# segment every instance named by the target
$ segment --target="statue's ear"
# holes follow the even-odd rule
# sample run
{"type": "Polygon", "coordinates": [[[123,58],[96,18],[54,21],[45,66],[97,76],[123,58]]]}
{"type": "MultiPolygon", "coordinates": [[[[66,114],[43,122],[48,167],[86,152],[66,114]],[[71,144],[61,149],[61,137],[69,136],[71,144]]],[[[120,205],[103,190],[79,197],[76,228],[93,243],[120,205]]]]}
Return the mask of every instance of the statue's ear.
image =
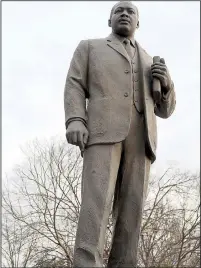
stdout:
{"type": "Polygon", "coordinates": [[[138,20],[136,28],[139,28],[139,22],[138,20]]]}
{"type": "Polygon", "coordinates": [[[111,20],[109,18],[108,22],[108,26],[111,27],[111,20]]]}

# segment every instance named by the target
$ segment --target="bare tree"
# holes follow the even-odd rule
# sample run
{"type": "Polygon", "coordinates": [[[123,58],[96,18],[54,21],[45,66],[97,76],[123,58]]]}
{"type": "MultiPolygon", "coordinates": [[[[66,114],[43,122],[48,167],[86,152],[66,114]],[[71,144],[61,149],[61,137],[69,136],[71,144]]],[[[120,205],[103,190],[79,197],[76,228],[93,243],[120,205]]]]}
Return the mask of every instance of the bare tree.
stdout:
{"type": "Polygon", "coordinates": [[[40,144],[37,140],[32,145],[27,147],[26,158],[26,163],[22,166],[18,166],[15,171],[16,173],[16,184],[12,193],[12,198],[9,192],[4,193],[3,199],[5,211],[11,215],[15,220],[20,222],[24,225],[29,227],[35,233],[41,241],[41,246],[37,249],[41,252],[44,252],[44,256],[49,259],[56,258],[64,261],[64,263],[68,268],[72,263],[73,247],[75,236],[76,227],[80,206],[80,186],[81,168],[82,160],[77,151],[67,148],[66,143],[57,141],[58,143],[53,142],[40,144]]]}
{"type": "Polygon", "coordinates": [[[3,267],[7,267],[16,268],[20,267],[22,268],[33,265],[32,264],[33,259],[34,261],[37,241],[37,235],[30,230],[26,225],[22,226],[21,222],[17,221],[10,217],[8,217],[4,212],[3,217],[3,222],[2,235],[3,245],[2,254],[6,263],[3,263],[3,267]]]}
{"type": "Polygon", "coordinates": [[[139,251],[139,262],[140,266],[145,267],[199,267],[200,249],[199,230],[200,226],[199,201],[199,175],[186,173],[174,172],[168,170],[159,178],[152,178],[149,188],[149,194],[145,206],[141,231],[139,251]]]}
{"type": "MultiPolygon", "coordinates": [[[[25,164],[18,166],[15,170],[15,184],[12,191],[4,189],[3,198],[3,207],[6,214],[11,219],[10,223],[12,228],[8,227],[8,223],[4,222],[4,241],[4,252],[7,257],[7,263],[11,264],[11,258],[7,256],[13,256],[13,249],[9,250],[14,234],[7,231],[14,228],[16,234],[15,236],[19,238],[22,231],[22,238],[28,236],[31,243],[26,245],[26,249],[22,247],[18,247],[18,252],[22,255],[29,256],[27,263],[23,266],[23,258],[17,258],[21,260],[21,267],[27,267],[28,263],[32,263],[32,267],[72,267],[73,249],[81,199],[81,183],[82,159],[78,150],[67,146],[65,141],[55,140],[40,143],[36,140],[30,145],[26,147],[25,156],[25,164]],[[17,230],[14,226],[18,226],[17,230]]],[[[199,211],[199,203],[197,194],[199,175],[177,172],[172,173],[169,169],[164,175],[159,178],[152,178],[150,182],[149,193],[146,201],[141,232],[139,250],[139,267],[180,267],[189,266],[198,267],[200,242],[198,238],[200,218],[199,211]]],[[[107,229],[106,240],[104,255],[104,260],[106,265],[109,252],[113,225],[112,218],[110,218],[107,229]]]]}

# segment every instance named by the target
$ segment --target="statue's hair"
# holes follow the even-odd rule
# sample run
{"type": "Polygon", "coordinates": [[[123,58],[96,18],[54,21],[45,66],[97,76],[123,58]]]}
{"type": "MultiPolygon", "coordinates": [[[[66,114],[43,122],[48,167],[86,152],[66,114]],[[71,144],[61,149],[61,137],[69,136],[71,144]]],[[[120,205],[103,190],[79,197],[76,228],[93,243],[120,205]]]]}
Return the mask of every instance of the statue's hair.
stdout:
{"type": "MultiPolygon", "coordinates": [[[[124,2],[131,2],[132,4],[132,1],[128,0],[122,0],[120,1],[113,6],[110,13],[110,20],[113,14],[114,10],[119,3],[124,2]]],[[[137,7],[135,6],[136,7],[138,20],[139,20],[139,12],[137,7]]]]}

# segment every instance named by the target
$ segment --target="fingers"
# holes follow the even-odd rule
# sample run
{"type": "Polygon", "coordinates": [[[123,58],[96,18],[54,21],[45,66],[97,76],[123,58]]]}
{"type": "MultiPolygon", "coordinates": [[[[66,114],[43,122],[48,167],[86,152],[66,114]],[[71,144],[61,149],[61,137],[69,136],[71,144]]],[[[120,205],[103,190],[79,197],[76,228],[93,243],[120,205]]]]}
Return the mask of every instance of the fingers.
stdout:
{"type": "Polygon", "coordinates": [[[88,131],[87,129],[82,122],[78,121],[74,121],[72,122],[71,122],[67,129],[66,133],[66,137],[68,142],[69,143],[73,145],[79,146],[81,153],[82,156],[85,148],[85,144],[87,143],[88,137],[88,131]]]}
{"type": "Polygon", "coordinates": [[[72,144],[77,145],[78,141],[78,136],[76,132],[75,132],[73,133],[72,134],[72,144]]]}
{"type": "Polygon", "coordinates": [[[71,134],[68,132],[66,132],[66,138],[69,144],[70,143],[71,145],[71,134]]]}
{"type": "Polygon", "coordinates": [[[151,74],[154,76],[152,77],[156,77],[160,79],[161,80],[165,79],[164,78],[164,76],[160,74],[156,73],[151,74]]]}
{"type": "Polygon", "coordinates": [[[66,136],[68,143],[75,145],[77,145],[78,137],[77,136],[77,132],[67,132],[66,136]]]}
{"type": "Polygon", "coordinates": [[[84,145],[85,144],[87,144],[88,138],[88,133],[84,133],[83,138],[84,145]]]}
{"type": "Polygon", "coordinates": [[[78,146],[79,146],[79,147],[82,153],[84,151],[85,147],[86,143],[87,145],[88,137],[88,131],[83,131],[85,132],[79,131],[70,131],[68,132],[67,130],[66,136],[68,143],[78,146]]]}
{"type": "Polygon", "coordinates": [[[164,58],[162,58],[161,57],[160,62],[153,63],[151,66],[152,71],[154,69],[159,69],[163,71],[167,72],[167,66],[166,66],[164,58]]]}
{"type": "Polygon", "coordinates": [[[82,158],[83,156],[86,143],[87,145],[88,137],[88,132],[86,132],[83,134],[83,138],[82,149],[80,147],[81,153],[82,158]]]}
{"type": "Polygon", "coordinates": [[[164,71],[168,71],[167,70],[166,64],[165,66],[163,63],[154,63],[154,65],[153,63],[151,67],[152,71],[154,69],[159,69],[164,71]]]}
{"type": "Polygon", "coordinates": [[[84,147],[85,147],[83,139],[83,134],[80,132],[78,132],[77,138],[79,149],[80,147],[81,152],[84,151],[84,147]]]}
{"type": "Polygon", "coordinates": [[[152,71],[152,75],[156,74],[155,73],[163,75],[166,75],[166,71],[159,69],[153,68],[152,71]]]}
{"type": "Polygon", "coordinates": [[[163,84],[165,84],[165,80],[168,73],[167,68],[165,64],[165,61],[162,57],[160,60],[161,61],[153,64],[152,63],[151,70],[152,76],[155,77],[159,78],[163,84]]]}

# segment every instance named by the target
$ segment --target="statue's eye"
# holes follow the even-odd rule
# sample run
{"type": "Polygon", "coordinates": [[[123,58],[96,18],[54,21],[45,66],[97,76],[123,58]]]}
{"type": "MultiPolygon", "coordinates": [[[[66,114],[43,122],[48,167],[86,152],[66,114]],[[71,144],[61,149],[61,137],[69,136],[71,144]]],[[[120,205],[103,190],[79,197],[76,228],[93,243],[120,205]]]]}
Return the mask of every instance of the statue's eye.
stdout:
{"type": "Polygon", "coordinates": [[[117,9],[117,11],[116,9],[114,13],[116,13],[114,14],[122,12],[122,9],[117,9]]]}
{"type": "Polygon", "coordinates": [[[130,15],[131,14],[135,14],[134,10],[129,10],[130,15]]]}

